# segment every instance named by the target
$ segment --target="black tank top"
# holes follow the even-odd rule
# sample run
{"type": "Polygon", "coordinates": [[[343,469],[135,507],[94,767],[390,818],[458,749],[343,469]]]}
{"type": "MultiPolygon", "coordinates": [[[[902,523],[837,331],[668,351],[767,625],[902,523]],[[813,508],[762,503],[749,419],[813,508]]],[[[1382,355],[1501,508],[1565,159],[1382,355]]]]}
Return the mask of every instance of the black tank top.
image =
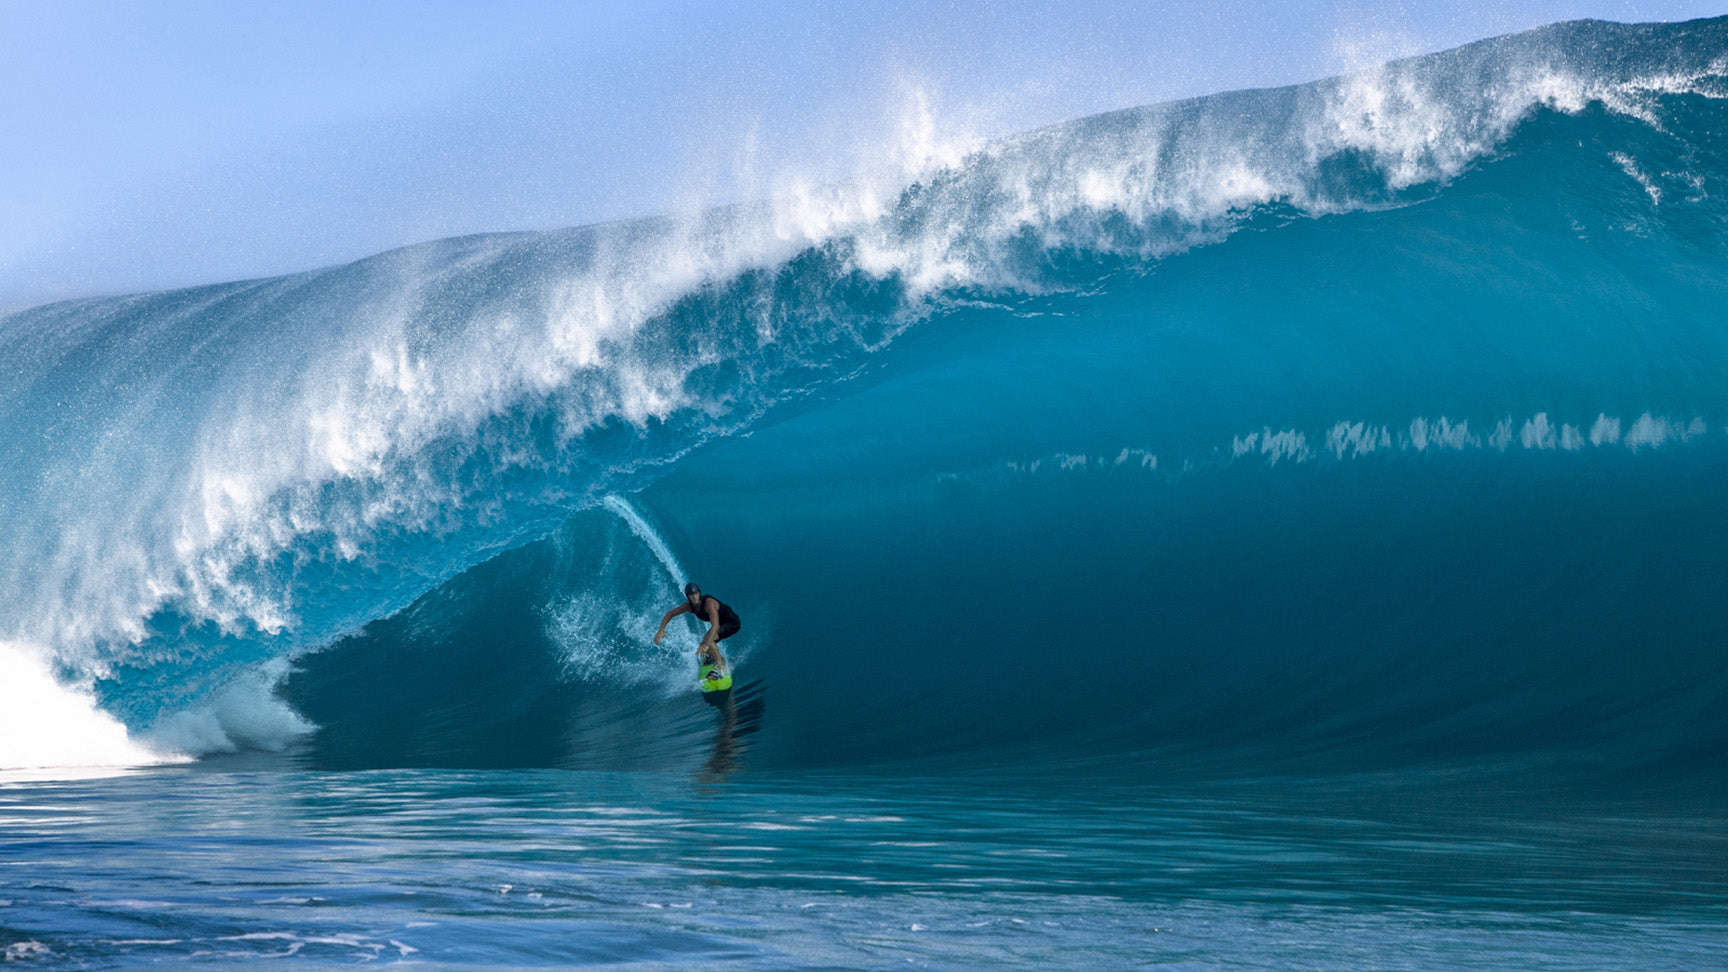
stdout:
{"type": "Polygon", "coordinates": [[[720,628],[733,627],[741,627],[741,621],[735,612],[723,602],[711,595],[704,594],[700,603],[700,607],[694,612],[700,621],[707,622],[706,602],[712,599],[717,603],[719,624],[720,628]]]}

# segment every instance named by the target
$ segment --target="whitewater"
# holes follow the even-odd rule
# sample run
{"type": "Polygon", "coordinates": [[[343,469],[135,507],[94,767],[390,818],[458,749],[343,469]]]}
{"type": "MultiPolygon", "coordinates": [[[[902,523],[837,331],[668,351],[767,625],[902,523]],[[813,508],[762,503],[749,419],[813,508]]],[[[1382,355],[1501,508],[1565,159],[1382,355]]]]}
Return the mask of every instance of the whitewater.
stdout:
{"type": "Polygon", "coordinates": [[[1564,23],[1296,86],[1125,109],[996,140],[947,139],[915,111],[897,143],[842,182],[796,183],[732,206],[596,226],[440,240],[291,276],[45,305],[0,318],[0,827],[0,944],[11,958],[95,967],[271,958],[499,966],[710,963],[752,967],[1083,966],[1330,967],[1710,967],[1728,944],[1724,543],[1728,528],[1728,17],[1677,24],[1564,23]],[[736,706],[704,707],[694,689],[694,627],[651,639],[687,579],[739,609],[736,706]]]}

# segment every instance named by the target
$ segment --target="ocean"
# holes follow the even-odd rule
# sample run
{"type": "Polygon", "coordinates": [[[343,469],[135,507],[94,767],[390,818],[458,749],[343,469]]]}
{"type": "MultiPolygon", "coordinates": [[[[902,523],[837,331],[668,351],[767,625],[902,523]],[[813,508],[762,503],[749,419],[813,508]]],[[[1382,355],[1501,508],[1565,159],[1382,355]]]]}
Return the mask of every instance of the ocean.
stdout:
{"type": "Polygon", "coordinates": [[[52,304],[0,317],[0,939],[7,962],[81,968],[388,963],[431,967],[1705,969],[1728,966],[1728,155],[1728,17],[1677,24],[1564,23],[1312,83],[1127,109],[982,143],[904,147],[847,182],[788,186],[761,200],[632,222],[441,240],[285,277],[52,304]],[[695,686],[695,624],[654,631],[689,580],[738,610],[733,698],[707,706],[695,686]]]}

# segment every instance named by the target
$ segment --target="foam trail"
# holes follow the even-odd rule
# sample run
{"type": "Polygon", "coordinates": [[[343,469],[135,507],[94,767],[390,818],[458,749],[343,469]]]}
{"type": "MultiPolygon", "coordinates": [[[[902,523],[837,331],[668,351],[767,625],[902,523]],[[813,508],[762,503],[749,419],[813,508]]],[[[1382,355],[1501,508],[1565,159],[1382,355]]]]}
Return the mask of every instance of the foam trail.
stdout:
{"type": "Polygon", "coordinates": [[[603,498],[602,505],[619,516],[636,536],[646,545],[666,571],[675,586],[681,590],[687,582],[687,575],[664,540],[629,502],[617,494],[603,498]]]}
{"type": "Polygon", "coordinates": [[[595,550],[605,551],[599,562],[584,569],[580,584],[565,593],[560,604],[547,615],[546,634],[561,650],[566,676],[588,684],[618,686],[659,685],[667,695],[688,689],[690,668],[677,636],[655,644],[653,638],[660,614],[686,583],[687,574],[671,548],[645,517],[621,495],[604,496],[600,505],[624,524],[621,531],[610,519],[588,521],[602,531],[587,543],[573,542],[568,556],[591,556],[595,550]]]}

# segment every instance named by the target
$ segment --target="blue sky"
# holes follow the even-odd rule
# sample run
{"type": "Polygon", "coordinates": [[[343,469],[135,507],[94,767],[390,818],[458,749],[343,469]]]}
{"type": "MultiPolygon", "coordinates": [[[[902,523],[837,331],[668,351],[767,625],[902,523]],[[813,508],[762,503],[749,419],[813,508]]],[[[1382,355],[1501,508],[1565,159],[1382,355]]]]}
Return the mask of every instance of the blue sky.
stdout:
{"type": "Polygon", "coordinates": [[[1381,60],[1565,19],[1674,20],[1728,13],[1728,0],[1365,2],[899,2],[614,3],[276,2],[0,0],[0,311],[71,296],[128,292],[281,273],[349,260],[403,244],[473,232],[549,228],[662,212],[750,194],[790,174],[818,181],[846,175],[853,157],[885,139],[920,97],[940,130],[994,135],[1109,109],[1231,89],[1303,81],[1381,60]]]}

